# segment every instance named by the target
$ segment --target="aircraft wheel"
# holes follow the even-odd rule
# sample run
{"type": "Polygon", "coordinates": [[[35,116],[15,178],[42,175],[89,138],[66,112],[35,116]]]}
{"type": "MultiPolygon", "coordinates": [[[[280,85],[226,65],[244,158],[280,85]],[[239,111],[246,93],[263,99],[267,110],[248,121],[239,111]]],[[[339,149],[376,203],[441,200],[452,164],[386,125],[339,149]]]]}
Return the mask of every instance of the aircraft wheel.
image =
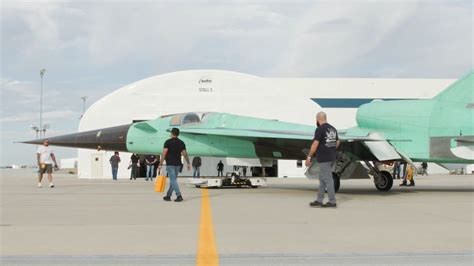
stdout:
{"type": "Polygon", "coordinates": [[[340,187],[340,176],[336,173],[333,172],[332,175],[333,175],[334,187],[336,193],[337,193],[340,187]]]}
{"type": "Polygon", "coordinates": [[[380,173],[380,177],[376,179],[375,184],[376,188],[381,191],[388,191],[392,188],[393,184],[393,179],[390,173],[386,171],[381,171],[380,173]]]}

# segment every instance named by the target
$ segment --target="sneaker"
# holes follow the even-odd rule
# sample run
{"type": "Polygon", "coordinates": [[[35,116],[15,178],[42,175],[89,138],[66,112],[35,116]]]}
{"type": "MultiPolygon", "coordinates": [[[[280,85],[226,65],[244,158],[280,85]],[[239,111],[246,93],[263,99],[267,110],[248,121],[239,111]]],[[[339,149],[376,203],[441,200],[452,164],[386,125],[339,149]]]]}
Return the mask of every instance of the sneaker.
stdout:
{"type": "Polygon", "coordinates": [[[336,208],[337,206],[337,204],[336,203],[332,203],[328,202],[324,204],[323,203],[322,207],[329,208],[336,208]]]}
{"type": "Polygon", "coordinates": [[[145,181],[148,181],[148,178],[146,178],[145,181]]]}
{"type": "Polygon", "coordinates": [[[408,183],[404,182],[399,185],[400,186],[407,186],[407,184],[408,183]]]}
{"type": "Polygon", "coordinates": [[[50,188],[54,188],[54,184],[50,183],[49,187],[50,185],[50,188]]]}
{"type": "Polygon", "coordinates": [[[162,198],[164,199],[162,200],[167,201],[171,201],[171,197],[166,196],[162,198]]]}
{"type": "Polygon", "coordinates": [[[175,202],[179,202],[183,201],[183,199],[181,195],[179,196],[174,200],[175,202]]]}
{"type": "Polygon", "coordinates": [[[317,201],[312,201],[314,202],[310,202],[309,205],[311,207],[322,207],[322,204],[321,203],[317,201]]]}
{"type": "Polygon", "coordinates": [[[415,183],[413,181],[412,183],[410,183],[406,186],[415,186],[415,183]]]}
{"type": "Polygon", "coordinates": [[[42,184],[40,183],[38,183],[37,187],[40,188],[42,188],[42,184]]]}

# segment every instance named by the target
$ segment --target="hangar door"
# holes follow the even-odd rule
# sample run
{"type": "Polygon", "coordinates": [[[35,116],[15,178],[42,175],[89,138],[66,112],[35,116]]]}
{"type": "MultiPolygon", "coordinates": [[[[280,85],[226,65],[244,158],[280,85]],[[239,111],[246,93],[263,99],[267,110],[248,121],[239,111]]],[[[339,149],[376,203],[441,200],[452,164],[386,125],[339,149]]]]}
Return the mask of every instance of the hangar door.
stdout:
{"type": "Polygon", "coordinates": [[[104,154],[100,153],[94,153],[92,154],[91,155],[91,174],[93,178],[102,177],[103,177],[103,160],[104,154]]]}

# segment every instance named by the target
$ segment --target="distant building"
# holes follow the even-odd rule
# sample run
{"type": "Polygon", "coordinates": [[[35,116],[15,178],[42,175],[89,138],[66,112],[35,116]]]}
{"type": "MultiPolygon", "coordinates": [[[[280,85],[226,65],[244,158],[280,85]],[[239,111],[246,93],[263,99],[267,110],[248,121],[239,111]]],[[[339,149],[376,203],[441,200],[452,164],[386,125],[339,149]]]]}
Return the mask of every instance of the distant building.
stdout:
{"type": "Polygon", "coordinates": [[[70,169],[77,168],[78,166],[78,159],[76,158],[65,158],[60,160],[60,168],[65,169],[70,169]]]}

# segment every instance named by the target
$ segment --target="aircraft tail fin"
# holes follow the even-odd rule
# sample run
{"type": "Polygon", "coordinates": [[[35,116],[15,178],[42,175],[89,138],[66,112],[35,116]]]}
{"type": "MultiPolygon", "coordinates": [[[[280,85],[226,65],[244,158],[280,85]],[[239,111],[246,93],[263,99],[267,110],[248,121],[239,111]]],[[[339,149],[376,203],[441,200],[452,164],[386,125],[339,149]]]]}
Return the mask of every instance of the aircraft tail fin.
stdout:
{"type": "Polygon", "coordinates": [[[466,76],[462,77],[436,96],[433,98],[440,101],[444,101],[461,103],[470,104],[474,103],[474,70],[471,70],[466,76]]]}

